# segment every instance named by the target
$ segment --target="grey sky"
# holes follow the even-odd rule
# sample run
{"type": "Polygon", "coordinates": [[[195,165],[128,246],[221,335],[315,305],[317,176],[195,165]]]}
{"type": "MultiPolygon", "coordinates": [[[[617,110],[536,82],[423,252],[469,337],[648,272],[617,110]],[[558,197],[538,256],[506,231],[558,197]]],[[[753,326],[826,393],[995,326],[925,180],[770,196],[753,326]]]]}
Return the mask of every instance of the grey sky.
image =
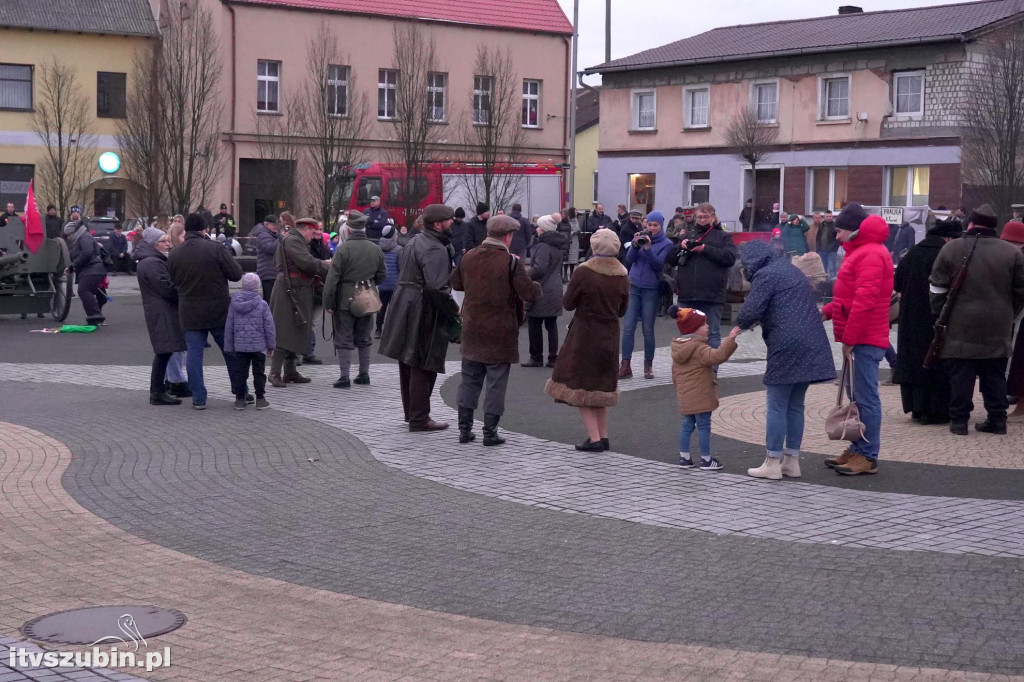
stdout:
{"type": "MultiPolygon", "coordinates": [[[[960,4],[955,0],[830,0],[612,0],[612,60],[723,26],[815,17],[836,13],[839,6],[849,4],[862,7],[864,11],[872,11],[931,6],[942,4],[960,4]]],[[[604,59],[604,24],[605,0],[580,0],[580,28],[579,70],[602,63],[604,59]]],[[[571,21],[573,14],[573,0],[557,0],[571,21]]],[[[771,44],[771,34],[766,32],[765,42],[771,44]]]]}

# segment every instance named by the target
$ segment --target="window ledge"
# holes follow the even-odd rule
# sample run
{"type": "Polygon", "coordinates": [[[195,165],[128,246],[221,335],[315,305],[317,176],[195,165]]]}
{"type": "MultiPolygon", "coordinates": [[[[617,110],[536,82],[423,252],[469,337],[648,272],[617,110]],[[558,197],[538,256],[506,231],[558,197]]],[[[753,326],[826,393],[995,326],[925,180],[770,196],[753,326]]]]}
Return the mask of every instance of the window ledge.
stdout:
{"type": "Polygon", "coordinates": [[[924,117],[923,113],[921,114],[892,114],[889,118],[894,121],[899,122],[910,122],[914,121],[918,122],[923,121],[924,117]]]}
{"type": "Polygon", "coordinates": [[[378,115],[377,119],[379,122],[394,123],[398,122],[399,120],[398,118],[390,117],[379,117],[378,115]]]}
{"type": "Polygon", "coordinates": [[[35,109],[33,108],[4,107],[0,107],[0,111],[5,112],[35,113],[35,109]]]}
{"type": "Polygon", "coordinates": [[[852,124],[853,120],[851,116],[846,118],[836,119],[820,119],[815,122],[818,126],[827,125],[843,125],[852,124]]]}
{"type": "MultiPolygon", "coordinates": [[[[445,120],[439,120],[435,121],[431,120],[426,122],[430,125],[445,126],[450,125],[449,121],[445,120]]],[[[383,119],[386,120],[393,121],[397,119],[383,119]]]]}
{"type": "Polygon", "coordinates": [[[540,130],[544,129],[541,126],[537,125],[521,125],[521,129],[522,128],[526,130],[540,130]]]}
{"type": "Polygon", "coordinates": [[[628,130],[628,134],[633,135],[640,135],[655,134],[659,131],[655,128],[656,129],[632,129],[628,130]]]}
{"type": "Polygon", "coordinates": [[[257,115],[262,116],[283,116],[283,113],[279,111],[267,111],[257,110],[257,115]]]}
{"type": "Polygon", "coordinates": [[[685,126],[682,130],[683,133],[706,132],[711,131],[712,127],[709,125],[705,126],[685,126]]]}

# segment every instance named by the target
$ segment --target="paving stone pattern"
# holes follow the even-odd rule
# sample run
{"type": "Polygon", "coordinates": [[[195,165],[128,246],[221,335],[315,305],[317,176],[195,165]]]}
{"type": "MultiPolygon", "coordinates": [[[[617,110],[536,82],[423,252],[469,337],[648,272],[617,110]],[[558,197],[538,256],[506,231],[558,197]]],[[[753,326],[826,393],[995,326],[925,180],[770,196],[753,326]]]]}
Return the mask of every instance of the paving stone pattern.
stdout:
{"type": "MultiPolygon", "coordinates": [[[[478,447],[459,446],[452,431],[428,435],[407,433],[385,417],[400,414],[396,365],[374,365],[374,385],[343,393],[329,387],[335,371],[332,367],[305,368],[317,380],[311,385],[273,391],[267,395],[274,407],[349,430],[379,460],[412,475],[503,500],[547,509],[595,515],[650,525],[793,541],[897,550],[919,550],[1015,557],[1024,556],[1024,502],[908,495],[816,486],[789,481],[767,482],[737,474],[682,471],[671,465],[608,452],[597,456],[523,434],[508,434],[509,446],[483,457],[478,447]],[[344,411],[347,402],[372,419],[353,419],[344,411]]],[[[132,389],[145,384],[147,369],[104,366],[71,366],[0,365],[0,373],[11,380],[52,381],[132,389]]],[[[218,369],[208,373],[211,397],[229,398],[226,382],[217,378],[218,369]]],[[[722,376],[764,371],[756,362],[723,366],[722,376]]],[[[435,399],[435,417],[455,421],[454,412],[435,399]]],[[[656,375],[668,375],[665,348],[656,358],[656,375]]],[[[658,379],[625,385],[657,384],[658,379]]],[[[449,372],[457,371],[458,363],[449,363],[449,372]]],[[[818,457],[804,464],[818,466],[818,457]]]]}
{"type": "MultiPolygon", "coordinates": [[[[45,432],[67,444],[75,458],[61,480],[71,495],[93,513],[145,540],[234,569],[333,592],[479,618],[643,641],[685,643],[783,654],[1015,674],[1024,671],[1024,655],[1016,641],[1015,628],[1024,599],[1017,590],[1018,560],[937,552],[904,552],[715,535],[534,508],[461,492],[382,466],[361,443],[343,430],[277,411],[235,413],[227,402],[214,401],[206,412],[168,407],[158,419],[137,392],[66,386],[55,399],[50,387],[4,383],[7,418],[45,432]],[[111,414],[138,430],[108,429],[111,414]]],[[[453,433],[400,438],[394,399],[372,410],[372,388],[349,403],[359,414],[396,415],[373,421],[377,437],[420,454],[445,453],[453,433]]],[[[317,402],[312,386],[274,392],[270,400],[309,412],[317,402]]],[[[518,449],[488,450],[468,446],[464,460],[507,459],[518,449]]],[[[363,425],[337,401],[323,421],[363,425]]],[[[861,522],[886,525],[865,507],[861,522]]],[[[602,498],[606,492],[595,486],[590,495],[602,498]]]]}

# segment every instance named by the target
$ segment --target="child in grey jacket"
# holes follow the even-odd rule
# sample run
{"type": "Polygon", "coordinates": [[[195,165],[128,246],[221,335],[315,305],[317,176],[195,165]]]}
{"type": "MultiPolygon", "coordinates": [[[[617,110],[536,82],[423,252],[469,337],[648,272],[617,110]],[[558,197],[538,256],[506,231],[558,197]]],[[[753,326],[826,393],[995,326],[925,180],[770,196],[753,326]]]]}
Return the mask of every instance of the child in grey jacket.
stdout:
{"type": "Polygon", "coordinates": [[[232,296],[225,327],[224,350],[236,356],[236,372],[232,379],[232,390],[236,398],[234,406],[235,410],[244,410],[246,406],[246,386],[251,364],[256,398],[255,409],[265,409],[270,406],[265,397],[266,377],[265,370],[267,357],[272,356],[276,343],[276,330],[272,314],[268,304],[261,296],[261,281],[256,273],[246,273],[242,278],[242,290],[232,296]]]}

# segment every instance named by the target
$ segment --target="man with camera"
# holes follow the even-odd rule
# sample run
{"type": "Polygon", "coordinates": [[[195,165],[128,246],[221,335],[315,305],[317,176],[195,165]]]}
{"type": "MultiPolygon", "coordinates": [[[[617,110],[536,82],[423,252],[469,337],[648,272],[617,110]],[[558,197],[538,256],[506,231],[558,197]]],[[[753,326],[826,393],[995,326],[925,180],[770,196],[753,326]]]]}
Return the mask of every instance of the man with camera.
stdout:
{"type": "Polygon", "coordinates": [[[665,217],[660,211],[652,211],[647,217],[642,229],[635,233],[626,251],[625,264],[629,272],[630,298],[623,325],[622,344],[622,360],[618,378],[632,378],[631,360],[637,323],[641,321],[644,340],[644,375],[646,379],[653,379],[653,359],[656,346],[654,332],[659,300],[658,287],[667,257],[672,248],[672,243],[664,233],[665,217]]]}
{"type": "Polygon", "coordinates": [[[737,250],[730,235],[722,229],[712,205],[705,203],[696,208],[696,227],[691,238],[685,239],[669,253],[667,261],[670,266],[676,266],[675,280],[679,306],[697,309],[705,312],[709,328],[708,341],[711,348],[718,348],[721,342],[720,324],[724,305],[729,270],[737,260],[737,250]]]}

